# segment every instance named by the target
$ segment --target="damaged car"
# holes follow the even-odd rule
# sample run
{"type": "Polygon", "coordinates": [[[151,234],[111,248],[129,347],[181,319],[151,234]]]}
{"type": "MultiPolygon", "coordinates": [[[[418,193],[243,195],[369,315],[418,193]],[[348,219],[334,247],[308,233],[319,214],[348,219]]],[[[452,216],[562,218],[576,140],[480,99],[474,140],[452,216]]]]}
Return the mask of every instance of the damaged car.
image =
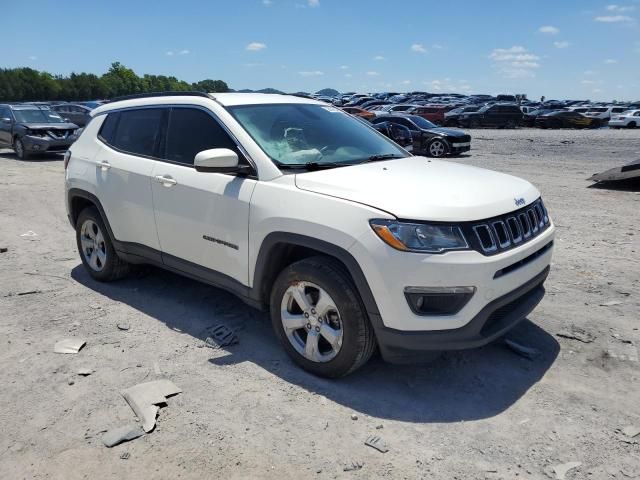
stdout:
{"type": "Polygon", "coordinates": [[[79,127],[75,124],[67,122],[57,113],[47,107],[28,104],[0,104],[0,147],[13,149],[19,159],[26,159],[33,154],[58,153],[64,153],[77,138],[79,127]]]}
{"type": "Polygon", "coordinates": [[[400,125],[406,127],[411,131],[413,147],[412,151],[414,155],[424,155],[437,158],[449,155],[459,155],[469,151],[471,147],[471,136],[463,131],[455,129],[445,128],[439,127],[420,116],[407,114],[380,115],[371,121],[374,125],[387,122],[400,125]]]}

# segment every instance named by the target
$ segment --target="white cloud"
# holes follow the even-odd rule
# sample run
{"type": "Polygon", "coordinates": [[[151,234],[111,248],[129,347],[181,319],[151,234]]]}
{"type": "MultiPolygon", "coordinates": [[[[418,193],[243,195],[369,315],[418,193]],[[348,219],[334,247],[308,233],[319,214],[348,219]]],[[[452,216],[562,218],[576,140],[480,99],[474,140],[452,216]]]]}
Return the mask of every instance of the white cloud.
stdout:
{"type": "Polygon", "coordinates": [[[471,91],[471,86],[464,80],[456,82],[448,78],[441,79],[443,80],[438,79],[422,82],[426,85],[432,90],[438,92],[447,92],[470,93],[471,91]]]}
{"type": "Polygon", "coordinates": [[[174,52],[172,51],[167,51],[166,54],[168,56],[173,56],[174,54],[174,52]]]}
{"type": "Polygon", "coordinates": [[[323,76],[324,74],[324,72],[320,71],[301,71],[300,70],[299,75],[307,77],[314,76],[323,76]]]}
{"type": "Polygon", "coordinates": [[[523,46],[513,46],[506,49],[502,48],[494,49],[488,57],[494,62],[504,76],[508,78],[526,78],[535,76],[534,70],[540,67],[539,56],[527,51],[523,46]]]}
{"type": "Polygon", "coordinates": [[[345,65],[341,65],[339,68],[342,70],[346,70],[350,68],[349,66],[345,65]]]}
{"type": "Polygon", "coordinates": [[[589,76],[596,75],[598,72],[591,70],[587,70],[583,72],[585,76],[586,75],[589,76]]]}
{"type": "Polygon", "coordinates": [[[635,6],[622,6],[613,4],[606,6],[606,10],[612,12],[627,12],[635,10],[635,6]]]}
{"type": "Polygon", "coordinates": [[[312,8],[319,7],[320,5],[320,1],[318,0],[308,0],[307,5],[312,8]]]}
{"type": "Polygon", "coordinates": [[[539,32],[545,34],[554,35],[558,34],[560,30],[556,27],[552,26],[543,26],[539,28],[539,32]]]}
{"type": "Polygon", "coordinates": [[[190,50],[186,49],[182,49],[184,50],[171,50],[166,52],[167,57],[168,56],[181,55],[188,55],[190,52],[190,50]]]}
{"type": "Polygon", "coordinates": [[[257,42],[251,42],[253,43],[249,43],[246,47],[246,50],[251,51],[259,51],[267,48],[267,45],[263,43],[257,42]]]}
{"type": "Polygon", "coordinates": [[[271,0],[262,0],[262,4],[265,6],[271,6],[273,3],[273,1],[271,0]]]}
{"type": "Polygon", "coordinates": [[[561,49],[568,48],[570,44],[568,41],[555,41],[554,44],[555,47],[559,49],[561,49]]]}
{"type": "Polygon", "coordinates": [[[426,53],[427,51],[425,47],[421,44],[416,43],[411,45],[410,50],[417,53],[426,53]]]}
{"type": "Polygon", "coordinates": [[[178,55],[185,55],[190,54],[190,51],[187,49],[183,49],[178,52],[178,55]]]}
{"type": "Polygon", "coordinates": [[[438,50],[445,48],[442,45],[438,44],[433,44],[432,47],[433,49],[438,50]]]}
{"type": "Polygon", "coordinates": [[[610,16],[598,16],[593,19],[598,22],[609,23],[632,22],[633,18],[630,17],[625,15],[614,15],[610,16]]]}
{"type": "Polygon", "coordinates": [[[592,90],[592,93],[602,93],[602,89],[596,88],[592,90]]]}
{"type": "Polygon", "coordinates": [[[378,61],[382,61],[387,59],[384,56],[378,55],[374,57],[374,60],[378,61]]]}
{"type": "Polygon", "coordinates": [[[378,76],[379,74],[378,72],[374,71],[367,71],[366,74],[368,76],[378,76]]]}
{"type": "Polygon", "coordinates": [[[37,59],[38,57],[34,55],[32,55],[27,58],[32,61],[38,60],[37,59]]]}
{"type": "Polygon", "coordinates": [[[596,83],[595,81],[586,79],[582,79],[584,80],[581,80],[581,83],[585,85],[591,85],[596,83]]]}
{"type": "Polygon", "coordinates": [[[411,84],[411,81],[409,80],[405,80],[401,82],[399,82],[403,85],[407,85],[411,84]]]}
{"type": "Polygon", "coordinates": [[[344,75],[346,78],[352,78],[353,75],[349,73],[348,73],[344,75]]]}
{"type": "Polygon", "coordinates": [[[606,64],[617,64],[618,62],[618,60],[614,59],[607,59],[603,62],[606,64]]]}

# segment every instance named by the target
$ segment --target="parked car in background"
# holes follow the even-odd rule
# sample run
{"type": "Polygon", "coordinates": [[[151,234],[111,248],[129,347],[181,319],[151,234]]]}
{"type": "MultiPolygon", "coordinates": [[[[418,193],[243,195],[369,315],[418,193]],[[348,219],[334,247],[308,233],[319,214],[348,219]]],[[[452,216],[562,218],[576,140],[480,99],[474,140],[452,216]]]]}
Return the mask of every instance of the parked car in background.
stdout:
{"type": "Polygon", "coordinates": [[[61,104],[51,106],[50,109],[58,113],[61,117],[81,127],[85,127],[91,118],[90,113],[92,109],[84,105],[67,103],[61,104]]]}
{"type": "Polygon", "coordinates": [[[95,101],[90,101],[78,102],[78,104],[89,107],[90,109],[94,109],[108,102],[104,100],[93,100],[95,101]]]}
{"type": "Polygon", "coordinates": [[[76,134],[79,128],[76,124],[67,122],[57,113],[47,107],[24,104],[0,104],[0,147],[13,149],[19,159],[26,159],[33,154],[58,153],[65,152],[76,139],[76,134]]]}
{"type": "Polygon", "coordinates": [[[539,108],[534,110],[523,116],[522,126],[532,127],[535,125],[535,121],[539,116],[556,111],[562,110],[557,108],[539,108]]]}
{"type": "Polygon", "coordinates": [[[602,126],[602,120],[597,118],[589,117],[581,113],[573,111],[567,111],[561,110],[547,113],[543,115],[539,115],[535,120],[534,125],[540,128],[597,128],[602,126]]]}
{"type": "Polygon", "coordinates": [[[617,107],[609,106],[607,107],[594,107],[589,109],[585,114],[590,117],[599,119],[605,124],[609,121],[612,116],[622,113],[627,110],[627,107],[617,107]]]}
{"type": "Polygon", "coordinates": [[[465,113],[459,116],[458,121],[461,126],[473,128],[482,127],[516,128],[522,124],[524,115],[517,104],[509,104],[495,103],[497,104],[487,105],[481,108],[476,112],[471,112],[465,113]]]}
{"type": "Polygon", "coordinates": [[[345,106],[347,107],[342,107],[342,110],[349,114],[361,117],[367,120],[371,120],[377,116],[372,112],[371,112],[359,107],[351,107],[345,106]]]}
{"type": "Polygon", "coordinates": [[[407,110],[407,114],[408,113],[419,116],[437,125],[444,125],[445,121],[445,113],[454,107],[447,105],[425,105],[423,106],[417,106],[411,109],[407,110]]]}
{"type": "Polygon", "coordinates": [[[471,141],[471,137],[463,131],[439,127],[420,116],[403,113],[379,116],[371,122],[375,124],[386,122],[395,123],[406,127],[411,131],[413,143],[413,147],[412,151],[414,155],[426,155],[432,157],[443,157],[447,155],[458,155],[470,150],[471,141]]]}
{"type": "Polygon", "coordinates": [[[640,110],[628,110],[624,112],[616,115],[611,118],[608,124],[610,128],[640,128],[640,110]]]}
{"type": "Polygon", "coordinates": [[[465,113],[478,111],[482,107],[479,105],[470,105],[468,106],[456,108],[444,113],[444,118],[445,116],[444,125],[451,127],[459,126],[458,120],[460,116],[465,113]]]}
{"type": "Polygon", "coordinates": [[[413,104],[391,104],[389,105],[384,105],[375,111],[376,115],[388,114],[391,113],[404,112],[417,106],[413,104]]]}

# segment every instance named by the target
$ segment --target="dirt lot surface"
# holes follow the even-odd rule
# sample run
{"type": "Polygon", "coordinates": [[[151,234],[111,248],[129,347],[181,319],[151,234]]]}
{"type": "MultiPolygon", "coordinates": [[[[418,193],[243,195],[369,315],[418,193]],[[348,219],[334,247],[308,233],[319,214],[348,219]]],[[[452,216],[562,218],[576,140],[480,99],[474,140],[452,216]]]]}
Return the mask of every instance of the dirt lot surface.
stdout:
{"type": "Polygon", "coordinates": [[[588,188],[590,174],[640,158],[640,131],[544,131],[523,129],[514,131],[473,130],[473,154],[455,161],[515,174],[533,182],[541,190],[558,229],[554,260],[545,300],[509,337],[540,352],[535,359],[524,358],[500,343],[472,351],[447,353],[427,366],[391,366],[376,358],[355,374],[339,381],[318,380],[295,367],[277,344],[266,315],[251,309],[227,293],[160,270],[143,268],[125,281],[99,285],[85,273],[76,251],[74,234],[65,216],[62,159],[19,161],[7,151],[0,156],[0,246],[9,250],[0,254],[0,479],[242,478],[535,479],[562,478],[562,463],[580,462],[566,473],[566,479],[640,479],[640,435],[632,438],[621,429],[640,425],[640,391],[638,349],[640,342],[640,195],[632,189],[613,190],[588,188]],[[102,445],[102,431],[136,421],[120,392],[137,383],[167,377],[183,390],[160,409],[155,432],[110,449],[102,445]],[[221,351],[202,346],[207,327],[221,322],[242,327],[238,344],[221,351]],[[76,355],[54,354],[54,343],[66,337],[83,338],[88,344],[76,355]],[[386,454],[363,445],[369,435],[380,435],[390,447],[386,454]],[[581,329],[584,342],[557,335],[576,327],[581,329]],[[95,371],[88,377],[76,375],[83,366],[95,371]],[[361,469],[344,471],[350,463],[360,463],[361,469]]]}

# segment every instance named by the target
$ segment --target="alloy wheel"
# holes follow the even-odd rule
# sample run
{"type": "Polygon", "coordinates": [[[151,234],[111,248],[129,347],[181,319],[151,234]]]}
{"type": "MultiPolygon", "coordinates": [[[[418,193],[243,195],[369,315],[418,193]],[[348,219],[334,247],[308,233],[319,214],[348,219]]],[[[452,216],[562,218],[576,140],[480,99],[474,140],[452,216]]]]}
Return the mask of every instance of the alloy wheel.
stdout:
{"type": "Polygon", "coordinates": [[[332,360],[340,351],[343,341],[343,332],[341,316],[335,302],[325,290],[316,284],[309,282],[300,281],[288,287],[282,298],[280,315],[285,334],[288,340],[298,353],[309,361],[322,363],[332,360]]]}
{"type": "Polygon", "coordinates": [[[431,156],[436,157],[440,157],[444,155],[446,151],[446,147],[444,143],[440,140],[434,140],[429,146],[429,152],[431,156]]]}
{"type": "Polygon", "coordinates": [[[23,158],[24,154],[24,147],[21,141],[19,140],[18,139],[15,143],[15,151],[18,158],[23,158]]]}
{"type": "Polygon", "coordinates": [[[90,268],[97,272],[102,271],[105,266],[107,259],[107,250],[103,234],[99,226],[92,220],[86,220],[81,226],[80,240],[82,252],[86,261],[90,268]]]}

